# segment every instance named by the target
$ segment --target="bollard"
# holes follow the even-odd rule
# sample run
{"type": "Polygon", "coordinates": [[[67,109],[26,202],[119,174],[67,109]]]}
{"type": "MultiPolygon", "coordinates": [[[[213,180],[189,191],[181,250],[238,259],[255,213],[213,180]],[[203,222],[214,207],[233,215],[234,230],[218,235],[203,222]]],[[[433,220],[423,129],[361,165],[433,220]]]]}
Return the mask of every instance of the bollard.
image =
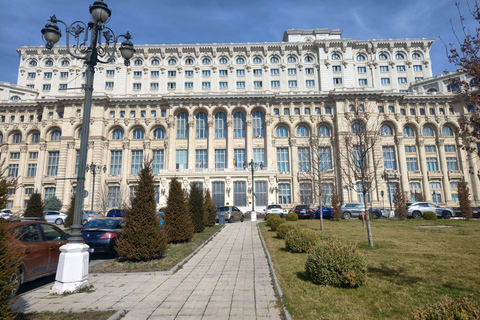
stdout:
{"type": "Polygon", "coordinates": [[[225,216],[226,215],[220,214],[218,216],[218,221],[219,225],[225,225],[225,216]]]}
{"type": "Polygon", "coordinates": [[[365,213],[363,210],[361,213],[363,224],[364,229],[366,227],[365,222],[365,213]]]}

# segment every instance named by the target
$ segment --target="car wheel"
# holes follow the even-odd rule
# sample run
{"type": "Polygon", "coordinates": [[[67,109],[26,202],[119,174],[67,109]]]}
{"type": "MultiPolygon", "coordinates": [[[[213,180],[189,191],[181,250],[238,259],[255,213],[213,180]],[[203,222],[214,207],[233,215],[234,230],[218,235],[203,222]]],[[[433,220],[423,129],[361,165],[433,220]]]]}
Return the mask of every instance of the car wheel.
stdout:
{"type": "Polygon", "coordinates": [[[240,221],[243,222],[244,222],[244,216],[242,214],[240,221]]]}
{"type": "Polygon", "coordinates": [[[422,213],[419,211],[415,211],[412,213],[412,217],[415,219],[418,219],[422,218],[422,213]]]}
{"type": "Polygon", "coordinates": [[[82,225],[84,225],[89,221],[85,219],[82,221],[82,225]]]}
{"type": "Polygon", "coordinates": [[[374,219],[379,219],[379,213],[377,211],[373,211],[374,212],[371,212],[373,220],[374,219]]]}
{"type": "Polygon", "coordinates": [[[12,289],[9,295],[10,298],[17,294],[18,291],[20,286],[22,283],[21,271],[22,270],[18,269],[12,274],[12,276],[9,283],[11,284],[11,287],[12,289]]]}
{"type": "Polygon", "coordinates": [[[442,214],[442,218],[445,219],[450,219],[452,216],[450,212],[446,211],[445,210],[442,214]]]}
{"type": "Polygon", "coordinates": [[[311,214],[310,217],[310,219],[315,219],[315,214],[311,214]]]}
{"type": "Polygon", "coordinates": [[[349,212],[345,212],[343,215],[343,219],[350,219],[351,218],[351,214],[349,212]]]}
{"type": "Polygon", "coordinates": [[[229,223],[233,223],[234,222],[234,218],[232,214],[229,219],[229,223]]]}
{"type": "Polygon", "coordinates": [[[58,225],[62,225],[63,224],[63,220],[61,218],[57,218],[55,221],[55,224],[58,225]]]}

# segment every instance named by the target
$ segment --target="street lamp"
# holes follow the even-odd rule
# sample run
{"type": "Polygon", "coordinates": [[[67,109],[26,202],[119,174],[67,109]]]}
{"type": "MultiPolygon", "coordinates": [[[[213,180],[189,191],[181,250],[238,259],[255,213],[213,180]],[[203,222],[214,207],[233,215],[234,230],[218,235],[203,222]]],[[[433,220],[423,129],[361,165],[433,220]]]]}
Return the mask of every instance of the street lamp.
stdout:
{"type": "Polygon", "coordinates": [[[394,173],[391,177],[390,174],[385,171],[384,172],[382,175],[382,177],[387,183],[387,187],[388,197],[390,205],[390,212],[393,210],[392,205],[392,198],[390,184],[390,178],[392,178],[392,176],[395,180],[397,177],[396,173],[394,173]]]}
{"type": "Polygon", "coordinates": [[[252,175],[252,186],[251,190],[252,206],[251,221],[256,221],[256,213],[254,207],[255,200],[254,199],[255,195],[254,184],[254,172],[257,170],[262,170],[263,168],[263,163],[255,163],[252,158],[252,160],[248,163],[244,161],[243,168],[246,169],[248,168],[251,171],[252,175]]]}
{"type": "Polygon", "coordinates": [[[90,170],[93,176],[92,190],[91,199],[91,209],[93,212],[94,202],[94,198],[95,192],[94,194],[95,184],[95,180],[96,174],[100,173],[102,171],[105,173],[107,169],[106,165],[100,166],[102,165],[97,165],[92,162],[91,164],[86,166],[86,170],[87,172],[90,170]]]}
{"type": "Polygon", "coordinates": [[[82,122],[82,132],[79,155],[79,170],[77,176],[76,192],[72,230],[67,244],[61,247],[61,253],[57,271],[56,282],[52,290],[58,293],[77,290],[79,287],[88,286],[88,246],[83,243],[81,231],[81,223],[84,200],[83,196],[84,188],[91,107],[95,67],[97,63],[110,63],[114,61],[117,52],[116,46],[120,37],[125,39],[121,44],[119,50],[126,66],[130,65],[129,60],[135,52],[130,34],[115,36],[114,31],[104,25],[111,17],[111,11],[103,0],[96,0],[89,8],[90,13],[93,20],[86,24],[80,21],[76,21],[69,25],[53,16],[41,31],[46,44],[46,49],[52,49],[62,36],[57,23],[64,24],[66,31],[66,50],[72,57],[85,61],[86,70],[85,98],[82,122]],[[75,44],[70,47],[70,36],[74,36],[75,44]],[[105,41],[102,45],[102,35],[105,41]]]}

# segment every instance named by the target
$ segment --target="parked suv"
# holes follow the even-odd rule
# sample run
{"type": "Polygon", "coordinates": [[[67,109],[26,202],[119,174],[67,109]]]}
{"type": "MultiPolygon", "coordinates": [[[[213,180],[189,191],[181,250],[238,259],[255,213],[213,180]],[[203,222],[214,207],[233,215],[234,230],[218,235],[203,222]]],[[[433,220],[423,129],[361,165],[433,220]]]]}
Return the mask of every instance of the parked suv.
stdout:
{"type": "Polygon", "coordinates": [[[268,205],[264,210],[265,214],[265,220],[267,220],[268,215],[273,214],[277,214],[281,217],[283,218],[286,213],[287,215],[287,210],[283,209],[282,208],[280,205],[276,204],[270,204],[272,205],[268,205]]]}
{"type": "Polygon", "coordinates": [[[238,220],[242,222],[244,221],[245,217],[242,211],[235,206],[222,206],[217,208],[216,213],[216,221],[218,221],[218,217],[219,215],[223,215],[225,216],[225,220],[233,224],[234,220],[238,220]]]}
{"type": "Polygon", "coordinates": [[[353,217],[357,217],[363,212],[365,212],[365,208],[364,204],[360,203],[345,203],[341,205],[341,209],[342,217],[345,219],[349,219],[353,217]]]}
{"type": "Polygon", "coordinates": [[[442,217],[444,219],[449,219],[453,216],[456,216],[453,210],[449,208],[443,207],[438,206],[432,203],[426,202],[415,202],[413,203],[407,203],[407,216],[418,219],[423,217],[423,214],[428,211],[434,212],[438,217],[442,217]]]}
{"type": "Polygon", "coordinates": [[[303,219],[301,218],[308,219],[314,219],[315,217],[315,211],[311,209],[306,205],[298,205],[294,207],[289,211],[296,213],[299,219],[303,219]]]}

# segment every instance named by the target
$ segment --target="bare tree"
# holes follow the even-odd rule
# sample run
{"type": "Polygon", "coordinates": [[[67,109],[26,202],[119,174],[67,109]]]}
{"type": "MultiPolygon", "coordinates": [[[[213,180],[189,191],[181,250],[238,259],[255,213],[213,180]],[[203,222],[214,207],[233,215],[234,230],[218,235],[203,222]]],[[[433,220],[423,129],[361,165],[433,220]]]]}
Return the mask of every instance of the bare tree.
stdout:
{"type": "Polygon", "coordinates": [[[359,100],[355,100],[353,104],[350,104],[345,112],[345,122],[346,126],[343,139],[343,146],[339,149],[342,162],[341,168],[344,181],[351,189],[360,189],[366,212],[365,217],[366,221],[369,246],[373,247],[373,239],[367,202],[370,194],[375,189],[377,172],[381,158],[375,154],[375,148],[381,137],[380,133],[379,120],[377,113],[373,112],[371,105],[367,101],[359,100]]]}
{"type": "Polygon", "coordinates": [[[100,189],[98,192],[98,196],[97,198],[99,202],[98,203],[100,210],[102,213],[106,214],[107,211],[109,207],[109,203],[108,201],[109,197],[108,196],[108,185],[105,183],[100,189]]]}

